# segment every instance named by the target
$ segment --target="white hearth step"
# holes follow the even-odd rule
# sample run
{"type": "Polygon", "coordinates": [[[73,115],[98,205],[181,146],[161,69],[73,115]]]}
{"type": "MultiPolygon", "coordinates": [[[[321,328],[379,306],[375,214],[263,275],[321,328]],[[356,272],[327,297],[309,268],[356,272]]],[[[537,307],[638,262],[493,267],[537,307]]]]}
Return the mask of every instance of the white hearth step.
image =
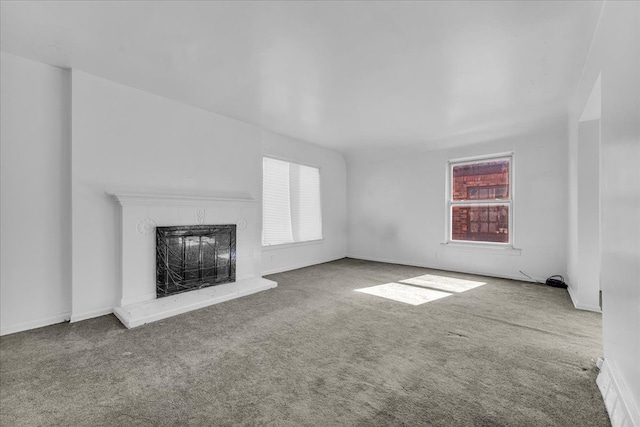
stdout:
{"type": "Polygon", "coordinates": [[[277,287],[277,282],[262,278],[250,278],[235,282],[218,285],[143,302],[115,308],[114,313],[127,328],[132,328],[205,307],[262,291],[277,287]]]}

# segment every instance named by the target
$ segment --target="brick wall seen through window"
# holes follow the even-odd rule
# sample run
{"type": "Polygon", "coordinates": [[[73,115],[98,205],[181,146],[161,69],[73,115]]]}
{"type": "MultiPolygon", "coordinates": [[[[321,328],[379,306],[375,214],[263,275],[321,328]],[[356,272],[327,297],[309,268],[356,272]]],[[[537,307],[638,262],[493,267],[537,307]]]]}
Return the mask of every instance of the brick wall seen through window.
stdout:
{"type": "Polygon", "coordinates": [[[510,217],[509,212],[511,208],[510,171],[510,156],[493,159],[487,159],[475,162],[452,163],[451,170],[450,200],[451,218],[451,240],[456,241],[503,243],[510,243],[510,217]]]}

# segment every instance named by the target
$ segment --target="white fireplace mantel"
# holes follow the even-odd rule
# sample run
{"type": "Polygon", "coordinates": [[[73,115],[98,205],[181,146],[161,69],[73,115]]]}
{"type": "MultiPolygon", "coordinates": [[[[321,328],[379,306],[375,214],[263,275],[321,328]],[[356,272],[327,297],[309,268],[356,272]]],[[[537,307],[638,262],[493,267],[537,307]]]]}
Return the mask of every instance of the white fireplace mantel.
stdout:
{"type": "Polygon", "coordinates": [[[129,190],[120,190],[116,191],[106,191],[106,193],[116,199],[121,206],[138,205],[156,205],[179,206],[188,206],[199,205],[204,203],[219,202],[255,203],[255,199],[248,193],[221,192],[203,193],[185,193],[173,192],[169,194],[154,192],[133,192],[129,190]]]}
{"type": "Polygon", "coordinates": [[[224,301],[275,287],[277,283],[261,278],[261,236],[259,212],[255,200],[250,194],[225,192],[193,193],[146,191],[117,190],[105,192],[119,204],[121,213],[120,221],[121,241],[120,250],[121,286],[120,301],[113,313],[128,327],[132,327],[224,301]],[[155,268],[155,227],[160,226],[179,226],[205,224],[236,224],[236,282],[156,299],[155,268]]]}

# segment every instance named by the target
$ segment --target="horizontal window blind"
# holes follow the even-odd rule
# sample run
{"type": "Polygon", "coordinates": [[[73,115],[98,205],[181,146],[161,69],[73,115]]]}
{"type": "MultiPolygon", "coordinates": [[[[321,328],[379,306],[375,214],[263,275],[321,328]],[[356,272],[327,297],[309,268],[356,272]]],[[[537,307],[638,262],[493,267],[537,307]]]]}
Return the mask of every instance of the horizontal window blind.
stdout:
{"type": "Polygon", "coordinates": [[[289,182],[289,163],[268,158],[264,158],[263,165],[263,244],[267,245],[289,243],[293,242],[293,237],[291,223],[290,189],[289,182]]]}
{"type": "Polygon", "coordinates": [[[265,157],[263,161],[263,246],[317,240],[322,238],[322,227],[320,189],[320,172],[317,168],[265,157]]]}

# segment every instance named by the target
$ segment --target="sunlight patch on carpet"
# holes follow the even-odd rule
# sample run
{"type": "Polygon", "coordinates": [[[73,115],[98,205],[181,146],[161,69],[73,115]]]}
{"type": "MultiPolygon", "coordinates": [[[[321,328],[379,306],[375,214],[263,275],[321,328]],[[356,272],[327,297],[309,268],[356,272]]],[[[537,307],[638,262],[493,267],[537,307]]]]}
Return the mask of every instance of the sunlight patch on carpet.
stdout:
{"type": "Polygon", "coordinates": [[[452,295],[451,293],[428,289],[397,283],[388,283],[385,284],[373,286],[367,288],[357,289],[355,291],[385,298],[404,303],[410,304],[415,306],[452,295]]]}
{"type": "Polygon", "coordinates": [[[461,279],[450,277],[426,274],[424,275],[399,281],[401,283],[441,290],[443,291],[456,293],[465,291],[476,288],[487,283],[484,282],[474,281],[461,279]]]}

